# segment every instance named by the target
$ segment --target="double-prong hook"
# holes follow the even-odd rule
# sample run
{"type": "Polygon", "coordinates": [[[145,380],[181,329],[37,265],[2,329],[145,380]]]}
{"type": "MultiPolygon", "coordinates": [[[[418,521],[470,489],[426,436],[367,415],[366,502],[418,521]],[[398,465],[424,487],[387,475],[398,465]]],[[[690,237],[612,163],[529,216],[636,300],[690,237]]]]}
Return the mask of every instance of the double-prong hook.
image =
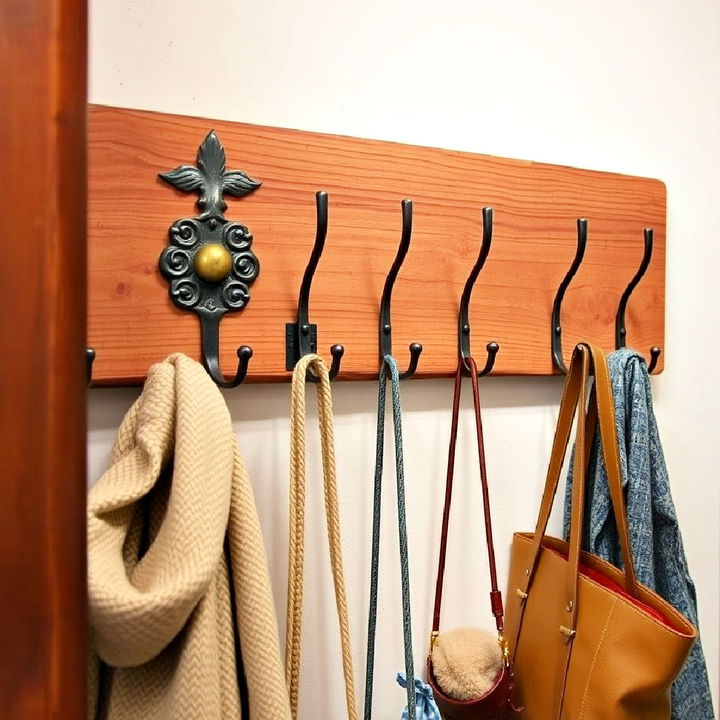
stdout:
{"type": "Polygon", "coordinates": [[[247,374],[249,363],[253,355],[253,350],[250,346],[242,345],[237,348],[238,363],[236,373],[230,380],[226,380],[220,367],[219,356],[218,319],[210,315],[206,315],[198,311],[201,327],[202,364],[217,386],[224,388],[234,388],[243,382],[247,374]]]}
{"type": "MultiPolygon", "coordinates": [[[[382,366],[383,358],[387,355],[392,355],[391,297],[394,284],[400,269],[409,249],[412,231],[412,202],[409,198],[401,201],[402,215],[402,224],[401,239],[397,254],[385,281],[380,308],[380,361],[382,366]]],[[[410,358],[408,368],[400,374],[399,379],[404,380],[410,378],[416,371],[420,355],[424,349],[420,343],[414,342],[409,345],[410,358]]]]}
{"type": "MultiPolygon", "coordinates": [[[[626,347],[627,339],[627,333],[625,323],[625,313],[628,301],[632,293],[646,272],[652,257],[653,245],[653,228],[644,228],[644,252],[641,264],[638,270],[626,288],[621,297],[616,315],[615,334],[615,347],[618,349],[626,347]]],[[[650,348],[651,360],[648,367],[648,373],[652,373],[656,366],[659,357],[661,353],[661,348],[654,346],[650,348]]]]}
{"type": "MultiPolygon", "coordinates": [[[[492,208],[486,207],[482,209],[483,228],[482,241],[479,254],[474,266],[467,279],[461,298],[459,311],[458,346],[460,358],[466,371],[471,372],[467,360],[471,356],[472,358],[470,336],[469,309],[470,300],[474,285],[484,265],[490,251],[492,240],[493,216],[492,208]]],[[[479,371],[477,378],[486,375],[492,371],[499,348],[498,343],[493,341],[486,345],[487,359],[484,367],[479,371]]]]}
{"type": "Polygon", "coordinates": [[[553,304],[551,326],[551,346],[553,366],[562,374],[567,374],[567,368],[564,362],[562,346],[561,306],[564,295],[570,283],[577,271],[583,259],[587,242],[588,220],[580,217],[577,221],[577,242],[576,253],[572,263],[558,289],[553,304]]]}
{"type": "MultiPolygon", "coordinates": [[[[328,226],[328,194],[324,191],[318,191],[316,195],[317,226],[314,246],[307,266],[305,270],[299,294],[297,314],[297,323],[286,323],[286,370],[292,370],[302,356],[317,352],[317,325],[311,324],[309,320],[309,301],[311,286],[315,272],[324,248],[328,226]]],[[[344,353],[344,345],[336,344],[330,348],[332,359],[329,376],[332,381],[339,373],[341,360],[344,353]]],[[[309,371],[308,376],[311,381],[318,381],[309,371]]]]}

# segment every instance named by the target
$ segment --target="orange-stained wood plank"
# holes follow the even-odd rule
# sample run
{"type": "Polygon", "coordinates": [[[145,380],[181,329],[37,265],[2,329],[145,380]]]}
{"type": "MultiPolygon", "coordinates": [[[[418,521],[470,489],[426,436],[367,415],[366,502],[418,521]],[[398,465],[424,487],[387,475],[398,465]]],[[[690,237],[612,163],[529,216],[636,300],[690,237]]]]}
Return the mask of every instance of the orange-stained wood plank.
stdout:
{"type": "Polygon", "coordinates": [[[3,225],[0,295],[0,511],[0,639],[0,713],[5,720],[79,720],[87,718],[86,547],[86,433],[85,346],[86,272],[86,4],[80,0],[3,0],[0,5],[0,215],[3,225]]]}
{"type": "Polygon", "coordinates": [[[416,340],[425,346],[416,377],[451,376],[456,362],[457,307],[463,284],[479,250],[482,206],[490,205],[495,211],[493,248],[473,294],[471,310],[473,350],[481,363],[489,340],[500,342],[495,374],[550,375],[550,313],[555,290],[575,254],[577,216],[589,218],[589,238],[585,259],[567,293],[562,311],[566,356],[575,341],[586,338],[612,349],[617,301],[642,259],[644,226],[655,228],[655,248],[650,268],[630,300],[627,315],[629,344],[647,352],[651,345],[663,347],[666,195],[662,181],[431,148],[99,106],[91,108],[89,152],[89,341],[97,352],[93,379],[100,384],[134,383],[144,378],[150,365],[177,350],[198,357],[200,339],[198,317],[173,307],[157,265],[171,222],[196,215],[195,196],[176,192],[156,176],[182,163],[194,164],[197,148],[209,129],[215,129],[226,150],[228,169],[241,169],[264,183],[259,190],[241,199],[228,198],[227,217],[250,226],[262,268],[245,311],[226,315],[220,326],[221,362],[227,374],[235,370],[237,345],[253,346],[249,381],[285,380],[285,323],[294,320],[299,285],[315,237],[315,191],[329,191],[329,233],[311,293],[310,320],[318,325],[320,351],[327,356],[330,344],[345,344],[341,378],[370,379],[378,369],[378,306],[383,284],[400,240],[400,201],[407,196],[414,200],[413,238],[393,295],[393,342],[401,366],[407,362],[407,344],[416,340]]]}

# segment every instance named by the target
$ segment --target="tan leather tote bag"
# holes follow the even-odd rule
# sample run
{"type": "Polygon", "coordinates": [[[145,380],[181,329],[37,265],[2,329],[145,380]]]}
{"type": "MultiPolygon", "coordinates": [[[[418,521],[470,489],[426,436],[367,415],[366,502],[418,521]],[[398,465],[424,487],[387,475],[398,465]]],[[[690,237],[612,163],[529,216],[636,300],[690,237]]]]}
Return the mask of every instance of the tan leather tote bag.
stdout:
{"type": "Polygon", "coordinates": [[[531,720],[666,720],[670,719],[670,687],[697,636],[694,626],[657,594],[637,582],[633,568],[618,451],[613,401],[605,357],[599,348],[585,343],[576,346],[564,389],[546,483],[535,533],[515,533],[512,546],[506,614],[506,628],[515,670],[517,702],[525,706],[524,718],[531,720]],[[585,472],[577,472],[573,487],[569,542],[545,535],[574,418],[578,414],[575,460],[586,467],[592,439],[599,420],[602,450],[622,553],[624,571],[580,549],[584,516],[585,472]],[[592,368],[595,376],[595,385],[587,405],[587,388],[592,368]]]}

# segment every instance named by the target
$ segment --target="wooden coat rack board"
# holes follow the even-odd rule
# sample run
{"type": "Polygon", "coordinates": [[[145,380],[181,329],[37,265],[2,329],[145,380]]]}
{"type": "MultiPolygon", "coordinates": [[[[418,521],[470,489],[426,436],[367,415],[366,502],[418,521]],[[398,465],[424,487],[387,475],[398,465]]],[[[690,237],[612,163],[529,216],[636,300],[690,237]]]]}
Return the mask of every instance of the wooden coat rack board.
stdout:
{"type": "Polygon", "coordinates": [[[476,259],[482,235],[481,207],[494,207],[493,247],[473,293],[471,311],[473,350],[481,363],[489,340],[501,344],[493,375],[552,375],[550,342],[552,300],[576,252],[576,218],[589,218],[586,256],[561,306],[566,359],[575,341],[588,338],[609,350],[614,347],[614,322],[619,298],[642,261],[644,226],[655,228],[652,264],[632,296],[626,313],[628,344],[646,354],[652,345],[663,347],[666,195],[662,181],[422,147],[124,109],[95,106],[89,112],[89,344],[97,352],[92,381],[103,386],[142,382],[151,364],[178,350],[199,358],[200,336],[197,316],[174,307],[168,296],[168,284],[158,271],[158,258],[167,244],[169,226],[179,218],[195,216],[194,197],[174,190],[158,179],[158,173],[195,161],[197,147],[212,128],[226,149],[228,168],[240,168],[264,185],[243,199],[227,198],[227,217],[250,227],[261,268],[245,310],[226,315],[220,325],[221,367],[229,374],[237,367],[236,348],[245,343],[254,349],[248,381],[280,381],[290,378],[285,368],[285,323],[295,321],[299,287],[315,238],[315,191],[326,190],[329,195],[329,231],[310,297],[310,320],[318,325],[318,351],[327,357],[330,344],[345,345],[340,379],[375,379],[378,371],[378,310],[382,287],[400,242],[400,200],[414,199],[413,240],[393,292],[393,345],[401,366],[407,363],[407,345],[415,340],[425,346],[415,378],[452,376],[457,360],[457,310],[464,283],[476,259]]]}

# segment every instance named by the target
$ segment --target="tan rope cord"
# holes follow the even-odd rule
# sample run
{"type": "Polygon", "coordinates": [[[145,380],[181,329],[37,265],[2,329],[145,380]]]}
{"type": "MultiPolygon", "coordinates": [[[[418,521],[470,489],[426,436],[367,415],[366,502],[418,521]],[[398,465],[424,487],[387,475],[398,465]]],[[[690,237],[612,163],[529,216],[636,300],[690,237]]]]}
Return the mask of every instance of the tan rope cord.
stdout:
{"type": "Polygon", "coordinates": [[[340,635],[347,710],[349,720],[357,720],[347,605],[342,557],[333,429],[333,415],[331,391],[327,367],[318,355],[306,355],[298,362],[293,373],[291,397],[290,433],[289,546],[286,651],[286,678],[289,691],[292,716],[297,717],[301,647],[301,631],[303,598],[306,465],[305,460],[305,424],[306,416],[305,390],[307,370],[311,369],[319,379],[317,395],[328,538],[340,635]]]}

